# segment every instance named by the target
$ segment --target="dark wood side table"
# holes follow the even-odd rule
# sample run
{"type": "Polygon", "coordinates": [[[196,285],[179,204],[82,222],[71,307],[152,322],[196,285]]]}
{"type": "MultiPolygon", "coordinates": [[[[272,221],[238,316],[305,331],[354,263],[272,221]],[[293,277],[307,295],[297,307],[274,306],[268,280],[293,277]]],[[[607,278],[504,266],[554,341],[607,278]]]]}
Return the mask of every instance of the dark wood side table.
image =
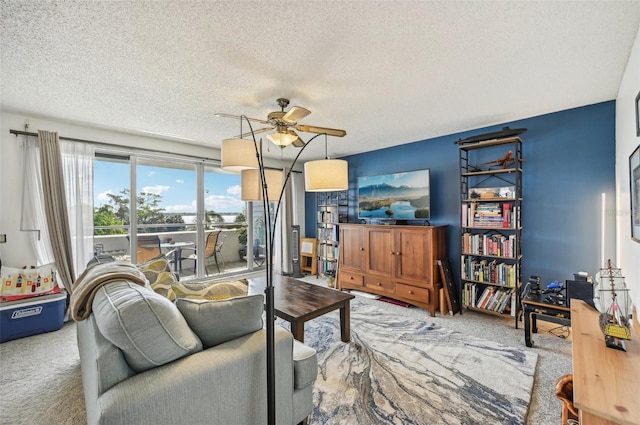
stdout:
{"type": "MultiPolygon", "coordinates": [[[[293,278],[274,274],[274,308],[276,316],[285,320],[291,324],[291,332],[296,340],[304,343],[304,323],[307,321],[337,309],[340,309],[341,341],[350,342],[350,300],[356,296],[341,291],[312,284],[293,278]]],[[[264,287],[266,283],[266,278],[253,278],[249,280],[249,294],[264,294],[264,287]]]]}
{"type": "Polygon", "coordinates": [[[532,347],[534,343],[531,337],[531,333],[537,333],[537,320],[541,320],[555,323],[567,326],[571,326],[571,311],[569,307],[565,305],[551,304],[544,301],[546,294],[528,294],[522,301],[523,312],[524,316],[525,342],[527,347],[532,347]]]}

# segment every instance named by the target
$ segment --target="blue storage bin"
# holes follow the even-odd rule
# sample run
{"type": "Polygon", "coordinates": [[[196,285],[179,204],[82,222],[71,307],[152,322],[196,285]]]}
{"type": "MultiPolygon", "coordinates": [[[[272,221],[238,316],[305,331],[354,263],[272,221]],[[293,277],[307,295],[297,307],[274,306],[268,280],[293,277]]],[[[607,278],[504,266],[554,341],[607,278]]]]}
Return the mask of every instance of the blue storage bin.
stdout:
{"type": "Polygon", "coordinates": [[[0,303],[0,343],[16,339],[41,333],[59,330],[63,326],[66,303],[66,292],[62,292],[57,294],[37,296],[20,300],[0,303]]]}

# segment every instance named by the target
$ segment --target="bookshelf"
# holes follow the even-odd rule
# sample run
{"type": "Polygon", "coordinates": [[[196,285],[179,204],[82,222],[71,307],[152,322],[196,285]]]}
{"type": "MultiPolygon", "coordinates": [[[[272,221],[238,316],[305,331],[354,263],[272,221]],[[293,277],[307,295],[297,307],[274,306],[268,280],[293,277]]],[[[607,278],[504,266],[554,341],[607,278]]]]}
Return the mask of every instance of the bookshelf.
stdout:
{"type": "Polygon", "coordinates": [[[317,245],[316,256],[317,254],[317,274],[331,276],[335,277],[336,272],[339,248],[339,223],[348,223],[348,191],[343,191],[321,192],[316,193],[316,203],[317,225],[316,231],[317,245]]]}
{"type": "Polygon", "coordinates": [[[523,226],[522,213],[522,177],[523,171],[522,140],[518,135],[496,139],[469,143],[459,142],[460,196],[461,225],[460,229],[461,259],[462,305],[467,309],[501,316],[510,315],[515,318],[515,327],[518,328],[519,290],[521,283],[522,246],[521,239],[523,226]]]}

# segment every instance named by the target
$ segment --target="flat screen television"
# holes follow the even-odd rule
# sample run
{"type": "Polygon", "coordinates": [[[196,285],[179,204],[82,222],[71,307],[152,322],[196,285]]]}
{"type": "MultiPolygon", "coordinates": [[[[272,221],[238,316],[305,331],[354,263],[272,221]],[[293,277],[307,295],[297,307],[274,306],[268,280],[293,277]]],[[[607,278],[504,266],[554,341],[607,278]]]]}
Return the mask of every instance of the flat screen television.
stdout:
{"type": "Polygon", "coordinates": [[[372,176],[363,176],[357,178],[358,192],[358,219],[372,219],[395,220],[405,222],[409,220],[430,220],[430,169],[425,169],[372,176]]]}

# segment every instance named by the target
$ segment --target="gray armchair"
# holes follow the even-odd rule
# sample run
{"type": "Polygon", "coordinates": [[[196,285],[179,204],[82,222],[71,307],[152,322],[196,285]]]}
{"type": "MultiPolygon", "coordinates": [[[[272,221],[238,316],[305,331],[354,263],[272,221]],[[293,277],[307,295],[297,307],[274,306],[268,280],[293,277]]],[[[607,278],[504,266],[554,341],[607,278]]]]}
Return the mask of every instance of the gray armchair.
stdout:
{"type": "MultiPolygon", "coordinates": [[[[77,332],[88,424],[214,424],[255,425],[267,423],[266,364],[266,332],[262,327],[262,294],[213,302],[209,301],[180,299],[173,303],[139,283],[120,279],[106,284],[101,281],[94,294],[91,311],[87,318],[77,322],[77,332]]],[[[318,373],[316,351],[296,341],[288,330],[276,326],[275,336],[276,386],[276,412],[278,425],[301,423],[311,413],[313,384],[318,373]]],[[[114,267],[115,262],[94,267],[114,267]]],[[[71,309],[77,303],[72,296],[71,309]]]]}

